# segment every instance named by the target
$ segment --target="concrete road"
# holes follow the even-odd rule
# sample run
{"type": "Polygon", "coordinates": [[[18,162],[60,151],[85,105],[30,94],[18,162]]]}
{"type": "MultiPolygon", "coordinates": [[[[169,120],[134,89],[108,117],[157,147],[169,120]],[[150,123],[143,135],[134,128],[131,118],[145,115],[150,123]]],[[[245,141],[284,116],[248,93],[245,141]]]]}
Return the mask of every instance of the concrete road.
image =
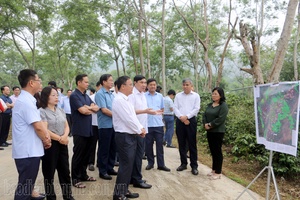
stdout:
{"type": "MultiPolygon", "coordinates": [[[[192,175],[190,168],[181,172],[177,172],[176,168],[180,165],[180,161],[178,149],[164,148],[165,154],[165,162],[167,167],[171,168],[171,172],[158,171],[156,166],[150,171],[145,170],[148,161],[143,160],[143,175],[145,180],[154,186],[150,189],[142,189],[130,187],[131,192],[138,192],[140,195],[139,199],[144,200],[148,200],[152,199],[157,200],[185,200],[189,199],[204,200],[235,200],[244,189],[244,187],[224,176],[218,180],[210,180],[206,175],[210,170],[208,167],[199,163],[199,175],[197,176],[192,175]]],[[[0,200],[13,200],[14,191],[17,183],[18,176],[14,162],[11,156],[12,147],[10,146],[0,151],[0,200]]],[[[96,177],[97,181],[86,183],[87,187],[83,189],[72,188],[74,196],[76,200],[107,200],[112,198],[113,189],[116,177],[109,181],[98,178],[98,170],[92,172],[88,171],[89,176],[96,177]]],[[[44,192],[42,174],[40,169],[35,188],[40,192],[44,192]]],[[[60,187],[58,183],[58,179],[56,176],[55,183],[56,190],[58,200],[62,199],[60,187]]],[[[244,200],[253,199],[247,192],[239,199],[244,200]]],[[[73,143],[71,137],[69,147],[69,154],[71,160],[73,143]]],[[[250,191],[255,198],[254,199],[265,199],[257,194],[250,191]]]]}

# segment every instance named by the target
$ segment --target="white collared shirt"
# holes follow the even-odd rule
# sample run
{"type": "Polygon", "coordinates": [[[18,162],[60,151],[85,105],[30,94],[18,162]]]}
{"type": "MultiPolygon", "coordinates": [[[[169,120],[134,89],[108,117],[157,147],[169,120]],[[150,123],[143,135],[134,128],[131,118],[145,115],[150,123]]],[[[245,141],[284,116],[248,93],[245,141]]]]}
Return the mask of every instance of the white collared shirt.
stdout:
{"type": "Polygon", "coordinates": [[[129,101],[128,97],[119,91],[118,94],[115,98],[112,104],[112,117],[113,125],[115,132],[119,132],[133,134],[140,134],[143,127],[141,123],[139,121],[136,114],[133,106],[129,101]]]}
{"type": "MultiPolygon", "coordinates": [[[[129,100],[129,102],[133,105],[135,110],[144,110],[148,108],[147,103],[146,97],[144,92],[139,92],[134,86],[133,91],[133,93],[132,94],[128,96],[129,100]]],[[[148,117],[146,113],[142,114],[138,114],[137,117],[140,123],[142,124],[146,131],[147,134],[148,132],[148,117]]]]}
{"type": "MultiPolygon", "coordinates": [[[[97,117],[97,113],[93,113],[92,116],[92,126],[98,126],[98,122],[97,119],[98,121],[97,117]]],[[[94,94],[90,96],[91,99],[94,103],[95,101],[95,97],[96,93],[94,93],[94,94]]]]}
{"type": "Polygon", "coordinates": [[[180,118],[182,116],[187,116],[188,118],[189,119],[193,117],[197,116],[198,113],[200,109],[200,104],[201,102],[199,94],[192,91],[188,94],[183,93],[185,92],[181,92],[177,94],[176,94],[174,102],[174,112],[176,116],[176,117],[180,118]]]}

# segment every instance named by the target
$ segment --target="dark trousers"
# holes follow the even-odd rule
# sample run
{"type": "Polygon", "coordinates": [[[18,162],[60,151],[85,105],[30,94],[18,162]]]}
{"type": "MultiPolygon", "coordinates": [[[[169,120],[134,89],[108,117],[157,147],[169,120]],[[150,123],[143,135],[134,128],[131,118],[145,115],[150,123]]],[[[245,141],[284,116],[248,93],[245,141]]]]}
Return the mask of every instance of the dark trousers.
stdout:
{"type": "Polygon", "coordinates": [[[197,140],[196,136],[197,128],[197,122],[195,117],[189,119],[190,123],[188,126],[183,123],[178,119],[176,119],[176,133],[178,141],[179,146],[179,150],[181,162],[181,164],[186,165],[187,165],[187,154],[186,147],[188,141],[188,147],[190,154],[190,164],[191,168],[196,168],[198,167],[197,160],[198,156],[197,155],[197,140]]]}
{"type": "Polygon", "coordinates": [[[72,181],[73,185],[81,181],[85,181],[88,177],[86,169],[87,169],[90,147],[93,140],[93,137],[92,137],[73,136],[74,147],[73,148],[73,153],[71,171],[72,181]]]}
{"type": "Polygon", "coordinates": [[[15,161],[16,167],[19,175],[17,187],[15,193],[14,200],[31,200],[31,196],[37,176],[39,168],[40,162],[41,157],[31,157],[33,158],[15,159],[15,161]]]}
{"type": "Polygon", "coordinates": [[[115,160],[116,152],[115,133],[114,129],[112,128],[100,128],[98,131],[99,135],[98,154],[97,160],[99,171],[99,175],[101,174],[103,175],[109,172],[113,171],[115,160]]]}
{"type": "Polygon", "coordinates": [[[71,131],[72,123],[72,119],[71,114],[66,114],[66,118],[69,126],[69,131],[70,129],[69,135],[72,135],[72,129],[71,131]]]}
{"type": "Polygon", "coordinates": [[[131,182],[134,184],[138,184],[143,182],[142,177],[143,179],[142,172],[142,159],[144,155],[145,149],[145,138],[140,137],[136,137],[137,146],[136,148],[136,152],[134,160],[134,164],[132,173],[131,178],[131,182]]]}
{"type": "Polygon", "coordinates": [[[96,149],[98,138],[98,126],[94,126],[93,124],[92,128],[93,134],[93,139],[90,149],[91,147],[90,152],[90,154],[88,164],[93,164],[94,166],[95,162],[96,149]]]}
{"type": "Polygon", "coordinates": [[[68,146],[67,145],[63,145],[61,144],[57,141],[52,140],[52,144],[51,148],[45,150],[45,154],[42,158],[42,170],[44,178],[44,182],[45,192],[47,199],[48,200],[56,200],[56,195],[54,189],[54,178],[55,170],[57,170],[60,185],[62,192],[63,199],[68,199],[70,198],[72,194],[71,187],[71,182],[69,164],[68,146]]]}
{"type": "Polygon", "coordinates": [[[156,143],[156,151],[157,157],[156,155],[157,161],[157,163],[158,167],[162,167],[165,166],[164,160],[163,141],[164,134],[163,127],[148,127],[148,132],[146,135],[146,153],[147,157],[148,165],[153,166],[154,164],[154,156],[153,149],[154,139],[156,143]]]}
{"type": "Polygon", "coordinates": [[[174,132],[174,116],[172,115],[164,115],[163,119],[164,119],[166,131],[165,130],[164,141],[166,141],[167,145],[172,145],[172,139],[174,132]]]}
{"type": "Polygon", "coordinates": [[[212,170],[215,170],[215,173],[220,174],[222,171],[223,156],[222,151],[222,146],[224,135],[224,133],[216,132],[207,132],[207,137],[210,150],[212,157],[212,170]]]}
{"type": "Polygon", "coordinates": [[[137,141],[136,137],[140,137],[139,136],[135,134],[131,134],[123,133],[116,132],[115,137],[116,144],[118,153],[119,153],[119,168],[114,190],[114,196],[118,196],[125,195],[128,191],[128,185],[129,185],[132,172],[133,168],[134,162],[137,146],[137,141]]]}
{"type": "Polygon", "coordinates": [[[5,143],[7,140],[9,132],[11,120],[11,114],[6,114],[2,113],[1,115],[1,119],[2,123],[0,124],[2,124],[0,130],[0,144],[5,143]]]}

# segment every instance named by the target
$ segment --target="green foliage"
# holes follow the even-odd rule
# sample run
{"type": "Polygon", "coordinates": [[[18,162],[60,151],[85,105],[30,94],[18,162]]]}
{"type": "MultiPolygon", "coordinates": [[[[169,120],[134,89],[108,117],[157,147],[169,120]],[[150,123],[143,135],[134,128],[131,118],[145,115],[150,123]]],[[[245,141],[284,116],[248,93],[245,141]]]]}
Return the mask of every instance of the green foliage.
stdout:
{"type": "MultiPolygon", "coordinates": [[[[224,139],[224,144],[226,147],[227,153],[231,153],[233,157],[233,162],[236,162],[241,159],[249,161],[254,160],[258,161],[261,165],[261,167],[267,166],[269,161],[269,151],[265,149],[264,145],[258,144],[256,140],[254,108],[254,102],[253,97],[246,95],[241,95],[237,94],[227,93],[226,96],[226,101],[229,107],[229,111],[226,122],[226,131],[224,139]]],[[[272,165],[274,169],[275,173],[282,175],[289,176],[296,176],[300,171],[299,164],[300,166],[300,158],[296,157],[286,154],[275,152],[273,155],[273,161],[272,165]]],[[[210,94],[205,93],[200,95],[201,97],[201,111],[198,117],[198,131],[200,134],[198,141],[201,145],[206,145],[207,142],[204,136],[205,131],[201,124],[202,119],[202,115],[207,104],[211,101],[210,94]]],[[[298,156],[300,152],[300,150],[298,147],[298,156]]]]}

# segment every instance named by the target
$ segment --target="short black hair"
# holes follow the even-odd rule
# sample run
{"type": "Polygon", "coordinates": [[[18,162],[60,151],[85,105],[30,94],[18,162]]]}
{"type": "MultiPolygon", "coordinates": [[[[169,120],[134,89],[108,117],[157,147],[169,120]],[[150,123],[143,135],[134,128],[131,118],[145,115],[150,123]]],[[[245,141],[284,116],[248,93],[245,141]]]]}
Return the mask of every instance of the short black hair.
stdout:
{"type": "Polygon", "coordinates": [[[87,74],[81,74],[77,75],[75,79],[76,85],[78,85],[78,81],[82,81],[84,77],[87,77],[87,74]]]}
{"type": "Polygon", "coordinates": [[[23,69],[25,70],[21,70],[18,76],[18,80],[19,82],[21,87],[24,88],[25,88],[30,80],[34,80],[37,73],[35,70],[29,69],[23,69]]]}
{"type": "Polygon", "coordinates": [[[56,89],[57,85],[55,81],[49,81],[48,84],[48,86],[55,87],[56,89]]]}
{"type": "Polygon", "coordinates": [[[158,85],[156,89],[156,92],[160,93],[162,89],[162,87],[158,85]]]}
{"type": "Polygon", "coordinates": [[[212,91],[212,92],[217,91],[219,93],[220,97],[220,104],[221,104],[226,101],[226,99],[225,94],[223,89],[219,87],[215,87],[212,91]]]}
{"type": "Polygon", "coordinates": [[[95,93],[95,89],[93,88],[91,88],[90,91],[94,94],[95,93]]]}
{"type": "Polygon", "coordinates": [[[102,86],[103,84],[103,82],[106,81],[111,77],[113,76],[110,74],[103,74],[100,78],[100,82],[102,86]]]}
{"type": "Polygon", "coordinates": [[[175,97],[176,93],[173,89],[170,89],[167,94],[168,95],[174,95],[175,97]]]}
{"type": "Polygon", "coordinates": [[[98,82],[97,80],[96,87],[99,87],[101,84],[100,79],[98,82]]]}
{"type": "Polygon", "coordinates": [[[14,91],[16,89],[20,89],[20,87],[19,86],[15,86],[11,89],[14,91]]]}
{"type": "Polygon", "coordinates": [[[3,92],[5,88],[6,87],[10,88],[9,87],[8,85],[5,85],[1,87],[1,92],[3,92]]]}
{"type": "Polygon", "coordinates": [[[149,78],[147,81],[147,85],[152,82],[156,82],[157,84],[156,79],[152,78],[149,78]]]}
{"type": "Polygon", "coordinates": [[[131,78],[128,76],[123,76],[119,77],[116,81],[118,90],[120,90],[121,86],[125,84],[127,81],[128,80],[131,78]]]}
{"type": "Polygon", "coordinates": [[[143,79],[146,79],[145,76],[141,75],[136,75],[134,78],[134,82],[137,82],[143,79]]]}
{"type": "Polygon", "coordinates": [[[68,94],[69,91],[73,92],[72,89],[68,89],[67,92],[68,94]]]}

